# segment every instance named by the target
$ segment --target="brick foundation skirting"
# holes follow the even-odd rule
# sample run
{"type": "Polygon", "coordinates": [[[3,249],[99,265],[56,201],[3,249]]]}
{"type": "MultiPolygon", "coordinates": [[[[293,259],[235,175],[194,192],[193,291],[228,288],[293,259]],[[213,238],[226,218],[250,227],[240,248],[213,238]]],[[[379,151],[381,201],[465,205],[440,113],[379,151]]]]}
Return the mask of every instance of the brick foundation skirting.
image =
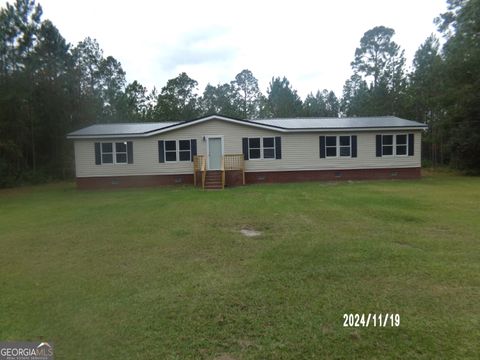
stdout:
{"type": "Polygon", "coordinates": [[[193,185],[194,181],[193,178],[193,174],[180,174],[178,175],[149,175],[127,176],[117,176],[95,177],[77,177],[76,180],[77,188],[82,189],[115,188],[142,187],[171,185],[188,184],[193,185]]]}
{"type": "MultiPolygon", "coordinates": [[[[416,179],[421,177],[421,167],[414,168],[393,168],[359,169],[323,170],[293,171],[255,172],[249,172],[245,173],[246,184],[261,183],[279,183],[313,181],[365,180],[378,179],[416,179]]],[[[150,175],[128,176],[86,177],[76,178],[77,188],[82,189],[109,188],[120,188],[154,186],[186,184],[193,184],[193,174],[181,174],[177,175],[150,175]]],[[[241,171],[227,171],[225,177],[226,186],[237,186],[242,185],[242,176],[241,171]]],[[[201,182],[201,174],[198,180],[201,182]]]]}
{"type": "Polygon", "coordinates": [[[353,169],[331,170],[294,171],[264,172],[249,172],[245,174],[247,184],[256,183],[281,183],[292,182],[315,181],[360,180],[389,179],[416,179],[421,177],[421,167],[415,168],[388,168],[366,169],[353,169]]]}

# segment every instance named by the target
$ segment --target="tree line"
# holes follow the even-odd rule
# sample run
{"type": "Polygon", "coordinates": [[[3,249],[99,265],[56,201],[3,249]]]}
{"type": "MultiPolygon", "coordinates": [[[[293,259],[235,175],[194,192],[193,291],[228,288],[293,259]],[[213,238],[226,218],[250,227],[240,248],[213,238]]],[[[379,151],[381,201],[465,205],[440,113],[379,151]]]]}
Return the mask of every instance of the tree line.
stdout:
{"type": "Polygon", "coordinates": [[[33,0],[18,0],[0,9],[0,186],[58,178],[67,178],[73,175],[73,161],[72,144],[64,139],[67,132],[95,123],[169,121],[190,119],[214,113],[245,119],[280,117],[322,117],[394,115],[427,123],[429,128],[424,139],[424,158],[435,164],[445,164],[472,171],[480,171],[480,107],[479,90],[480,39],[479,0],[448,0],[448,11],[436,19],[439,32],[445,39],[443,47],[433,34],[416,51],[411,71],[407,71],[404,51],[393,40],[395,31],[382,25],[369,30],[362,36],[351,65],[353,74],[346,80],[341,99],[332,91],[322,90],[310,93],[302,100],[286,77],[272,77],[265,95],[260,91],[257,79],[250,70],[242,70],[230,82],[214,85],[208,84],[200,95],[197,81],[182,73],[167,82],[159,91],[155,88],[150,91],[137,81],[128,83],[120,62],[111,56],[106,56],[96,40],[88,37],[74,46],[68,43],[50,20],[42,20],[42,7],[33,0]]]}

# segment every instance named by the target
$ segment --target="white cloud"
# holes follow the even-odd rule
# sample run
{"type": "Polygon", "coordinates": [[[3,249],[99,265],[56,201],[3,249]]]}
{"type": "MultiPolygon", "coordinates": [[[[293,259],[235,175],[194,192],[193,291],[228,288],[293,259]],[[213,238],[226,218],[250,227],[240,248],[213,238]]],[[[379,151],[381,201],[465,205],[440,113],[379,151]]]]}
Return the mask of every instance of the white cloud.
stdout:
{"type": "Polygon", "coordinates": [[[273,76],[286,76],[303,97],[309,92],[324,88],[332,89],[340,96],[344,81],[351,75],[350,62],[364,32],[378,24],[394,28],[396,32],[395,40],[406,52],[408,63],[413,59],[414,52],[430,33],[436,31],[432,20],[446,9],[445,0],[392,0],[280,1],[245,0],[240,2],[207,0],[166,2],[142,0],[133,1],[93,0],[74,1],[56,0],[41,0],[45,18],[51,19],[66,39],[74,44],[88,36],[97,39],[107,55],[111,55],[121,62],[129,81],[137,80],[150,88],[155,86],[159,89],[171,78],[183,70],[199,82],[200,92],[208,82],[215,84],[232,80],[237,73],[246,68],[250,69],[259,80],[263,92],[273,76]]]}

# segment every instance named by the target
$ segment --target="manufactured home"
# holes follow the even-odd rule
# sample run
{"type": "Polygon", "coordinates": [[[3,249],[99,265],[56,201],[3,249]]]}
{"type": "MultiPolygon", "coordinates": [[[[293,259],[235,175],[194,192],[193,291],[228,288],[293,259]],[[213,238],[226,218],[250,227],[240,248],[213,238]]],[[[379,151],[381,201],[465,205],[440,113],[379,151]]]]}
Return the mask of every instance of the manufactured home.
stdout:
{"type": "Polygon", "coordinates": [[[97,124],[70,133],[67,137],[74,142],[77,187],[82,188],[93,188],[193,184],[207,188],[220,188],[242,184],[307,181],[365,179],[407,179],[420,177],[421,157],[421,136],[427,125],[421,123],[392,116],[343,118],[290,118],[255,120],[244,120],[218,115],[213,115],[192,120],[175,122],[97,124]]]}

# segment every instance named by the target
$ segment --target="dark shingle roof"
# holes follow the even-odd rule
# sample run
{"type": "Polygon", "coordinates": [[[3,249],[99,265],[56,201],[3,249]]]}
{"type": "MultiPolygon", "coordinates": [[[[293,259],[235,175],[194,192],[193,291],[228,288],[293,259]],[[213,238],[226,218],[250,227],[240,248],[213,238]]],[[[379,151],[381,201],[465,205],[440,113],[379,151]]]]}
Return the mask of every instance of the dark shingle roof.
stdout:
{"type": "Polygon", "coordinates": [[[117,135],[143,135],[153,131],[159,130],[168,127],[178,124],[180,122],[158,122],[154,123],[126,123],[104,124],[97,124],[86,127],[68,134],[69,137],[84,136],[94,136],[117,135]]]}
{"type": "Polygon", "coordinates": [[[285,118],[250,120],[244,120],[231,118],[219,115],[214,115],[192,120],[175,122],[137,123],[99,124],[89,126],[70,133],[66,136],[71,139],[113,137],[145,137],[164,132],[196,124],[205,121],[215,119],[256,127],[275,130],[281,132],[324,131],[364,130],[375,129],[425,129],[427,126],[425,124],[392,116],[372,117],[328,118],[285,118]]]}
{"type": "Polygon", "coordinates": [[[394,128],[409,127],[417,127],[421,128],[425,127],[425,124],[392,116],[382,116],[380,117],[359,117],[337,118],[281,118],[254,120],[252,122],[279,127],[286,129],[323,129],[368,128],[379,128],[390,127],[394,128]]]}

